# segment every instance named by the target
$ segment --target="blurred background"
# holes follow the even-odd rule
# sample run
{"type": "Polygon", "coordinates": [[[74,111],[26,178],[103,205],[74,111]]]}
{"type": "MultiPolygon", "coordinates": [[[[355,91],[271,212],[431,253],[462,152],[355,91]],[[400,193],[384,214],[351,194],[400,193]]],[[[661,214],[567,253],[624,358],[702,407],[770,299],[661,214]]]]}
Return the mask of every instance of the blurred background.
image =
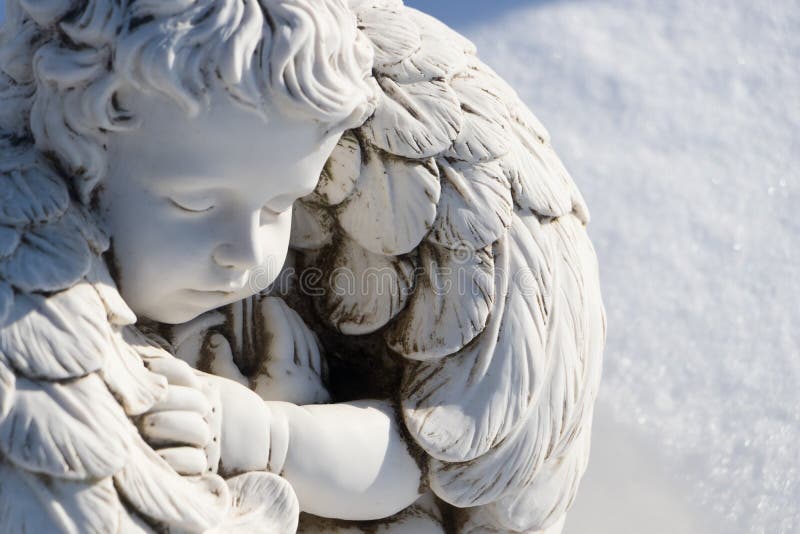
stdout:
{"type": "Polygon", "coordinates": [[[566,526],[565,534],[739,534],[792,534],[800,532],[800,176],[800,3],[795,0],[748,1],[742,0],[407,0],[407,4],[435,15],[474,40],[483,59],[506,78],[549,129],[555,145],[587,199],[593,215],[590,231],[598,253],[609,327],[603,383],[596,412],[593,454],[584,484],[566,526]]]}

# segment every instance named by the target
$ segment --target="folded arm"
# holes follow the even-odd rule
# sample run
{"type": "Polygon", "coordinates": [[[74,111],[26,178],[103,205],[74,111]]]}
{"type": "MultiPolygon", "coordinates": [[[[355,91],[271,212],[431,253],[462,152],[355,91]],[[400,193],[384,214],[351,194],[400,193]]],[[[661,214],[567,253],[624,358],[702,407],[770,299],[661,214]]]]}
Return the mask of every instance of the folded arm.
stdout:
{"type": "Polygon", "coordinates": [[[420,495],[421,471],[412,457],[399,427],[395,410],[388,401],[364,400],[338,404],[299,406],[286,403],[268,403],[276,418],[283,417],[288,422],[289,440],[285,463],[281,474],[287,478],[296,491],[303,511],[319,516],[353,520],[377,519],[390,516],[411,505],[420,495]]]}
{"type": "Polygon", "coordinates": [[[285,477],[295,489],[303,511],[318,516],[351,520],[367,520],[387,517],[409,506],[420,496],[421,472],[408,448],[398,423],[395,409],[388,401],[366,400],[346,403],[302,406],[281,402],[264,402],[256,394],[237,383],[218,377],[213,377],[219,382],[223,404],[222,409],[221,472],[225,474],[268,469],[285,477]]]}

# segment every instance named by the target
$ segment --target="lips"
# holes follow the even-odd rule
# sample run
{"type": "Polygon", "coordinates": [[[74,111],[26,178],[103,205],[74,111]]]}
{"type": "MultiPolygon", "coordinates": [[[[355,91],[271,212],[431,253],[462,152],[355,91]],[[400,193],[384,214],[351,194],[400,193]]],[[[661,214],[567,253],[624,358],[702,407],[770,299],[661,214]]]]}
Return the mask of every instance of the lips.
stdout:
{"type": "Polygon", "coordinates": [[[237,295],[241,289],[241,287],[238,291],[224,290],[196,290],[192,289],[188,290],[191,294],[195,295],[211,297],[225,298],[229,298],[237,295]]]}
{"type": "Polygon", "coordinates": [[[241,295],[246,291],[248,279],[246,275],[236,280],[230,280],[226,282],[213,282],[208,284],[204,287],[187,289],[187,292],[200,298],[230,299],[241,295]]]}
{"type": "Polygon", "coordinates": [[[233,281],[220,285],[206,289],[198,290],[199,291],[224,295],[231,295],[240,294],[246,287],[247,278],[246,276],[237,281],[233,281]]]}
{"type": "Polygon", "coordinates": [[[218,290],[212,290],[210,291],[205,291],[208,293],[221,296],[232,296],[236,294],[236,292],[234,291],[218,290]]]}

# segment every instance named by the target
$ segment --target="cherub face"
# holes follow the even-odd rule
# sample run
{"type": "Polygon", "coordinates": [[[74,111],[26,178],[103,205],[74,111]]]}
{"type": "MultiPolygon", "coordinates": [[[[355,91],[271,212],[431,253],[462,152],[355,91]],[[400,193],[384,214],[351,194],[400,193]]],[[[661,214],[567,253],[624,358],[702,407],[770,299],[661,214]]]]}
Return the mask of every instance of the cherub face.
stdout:
{"type": "Polygon", "coordinates": [[[138,316],[165,323],[183,323],[206,311],[244,298],[256,292],[248,282],[255,269],[259,269],[259,285],[275,279],[287,255],[293,201],[313,191],[322,168],[336,143],[340,133],[326,134],[318,123],[275,115],[266,119],[235,104],[222,90],[212,95],[209,108],[190,118],[177,104],[162,97],[138,94],[121,95],[124,104],[142,123],[133,131],[111,134],[109,144],[109,173],[100,192],[100,204],[111,234],[121,294],[138,316]]]}

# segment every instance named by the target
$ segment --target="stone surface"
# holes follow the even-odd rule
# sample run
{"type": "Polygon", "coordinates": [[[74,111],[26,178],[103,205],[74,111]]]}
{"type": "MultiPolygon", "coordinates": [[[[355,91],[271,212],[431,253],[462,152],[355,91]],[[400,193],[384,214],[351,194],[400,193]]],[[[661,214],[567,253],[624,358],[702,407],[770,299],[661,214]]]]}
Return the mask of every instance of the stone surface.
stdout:
{"type": "Polygon", "coordinates": [[[589,212],[541,126],[507,85],[477,59],[473,45],[439,22],[396,1],[214,0],[146,3],[11,0],[0,43],[1,241],[0,269],[0,531],[294,531],[304,511],[303,532],[325,524],[347,531],[402,532],[425,528],[471,532],[559,532],[586,467],[605,330],[595,255],[585,230],[589,212]]]}

